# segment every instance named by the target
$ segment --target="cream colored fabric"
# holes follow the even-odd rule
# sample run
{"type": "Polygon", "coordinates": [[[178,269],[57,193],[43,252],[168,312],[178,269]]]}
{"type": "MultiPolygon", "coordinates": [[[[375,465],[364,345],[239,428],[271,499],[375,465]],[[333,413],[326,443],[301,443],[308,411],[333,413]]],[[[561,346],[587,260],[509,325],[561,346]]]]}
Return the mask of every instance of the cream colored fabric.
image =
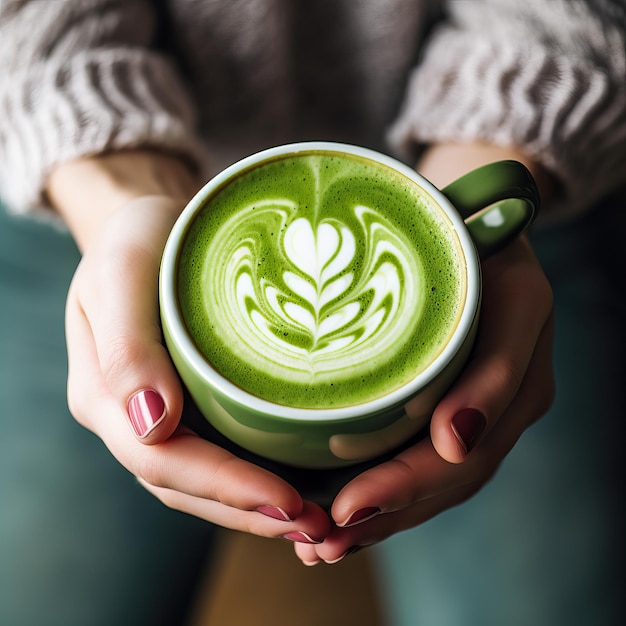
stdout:
{"type": "Polygon", "coordinates": [[[54,2],[3,0],[0,12],[0,195],[14,212],[26,213],[46,204],[42,192],[46,173],[56,164],[79,156],[138,146],[150,146],[180,154],[208,174],[253,150],[294,139],[338,139],[399,152],[410,161],[424,143],[455,140],[518,145],[557,173],[565,185],[567,211],[574,211],[626,179],[626,57],[625,46],[626,14],[622,0],[463,0],[446,2],[435,0],[207,0],[200,2],[177,0],[58,0],[54,2]],[[390,146],[384,139],[390,126],[390,146]]]}

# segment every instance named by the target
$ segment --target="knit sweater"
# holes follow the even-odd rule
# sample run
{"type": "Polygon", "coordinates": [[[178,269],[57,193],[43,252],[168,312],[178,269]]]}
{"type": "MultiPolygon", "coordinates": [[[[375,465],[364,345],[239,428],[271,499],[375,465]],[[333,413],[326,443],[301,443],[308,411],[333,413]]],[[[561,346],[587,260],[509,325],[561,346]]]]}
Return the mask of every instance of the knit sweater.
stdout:
{"type": "Polygon", "coordinates": [[[0,197],[14,212],[27,213],[46,206],[44,190],[47,173],[57,164],[86,155],[136,147],[150,147],[178,154],[203,171],[204,177],[237,158],[261,148],[292,140],[315,139],[341,140],[389,151],[412,163],[424,145],[435,142],[484,142],[518,147],[553,171],[563,184],[561,208],[572,213],[626,182],[626,6],[623,0],[314,0],[60,0],[50,1],[0,0],[0,197]]]}

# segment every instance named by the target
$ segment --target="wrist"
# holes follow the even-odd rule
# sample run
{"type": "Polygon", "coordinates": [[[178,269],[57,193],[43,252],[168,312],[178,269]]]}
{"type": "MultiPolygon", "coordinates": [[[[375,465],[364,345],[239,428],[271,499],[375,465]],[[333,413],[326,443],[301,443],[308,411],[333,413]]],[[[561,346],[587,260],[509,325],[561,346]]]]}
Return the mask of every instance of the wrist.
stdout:
{"type": "Polygon", "coordinates": [[[118,209],[139,198],[150,197],[177,215],[183,208],[199,187],[199,181],[183,161],[173,156],[154,151],[136,150],[108,154],[85,158],[59,165],[49,174],[46,191],[52,207],[62,216],[80,248],[84,250],[94,235],[98,233],[104,222],[118,209]]]}

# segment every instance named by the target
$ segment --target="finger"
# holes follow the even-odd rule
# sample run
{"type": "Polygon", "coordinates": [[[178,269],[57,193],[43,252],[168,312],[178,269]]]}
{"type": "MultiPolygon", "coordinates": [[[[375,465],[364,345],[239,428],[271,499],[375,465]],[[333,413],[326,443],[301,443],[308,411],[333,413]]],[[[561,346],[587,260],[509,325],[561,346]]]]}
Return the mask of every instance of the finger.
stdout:
{"type": "Polygon", "coordinates": [[[301,560],[313,564],[322,561],[328,564],[335,564],[363,549],[381,542],[394,534],[414,527],[427,521],[443,511],[458,505],[466,501],[478,491],[481,485],[475,483],[461,486],[438,495],[428,498],[400,511],[380,515],[365,523],[346,528],[334,527],[322,543],[308,546],[296,546],[296,553],[301,560]]]}
{"type": "Polygon", "coordinates": [[[355,478],[342,489],[333,503],[331,511],[337,527],[346,528],[365,524],[383,514],[402,509],[433,494],[457,484],[464,469],[443,460],[433,447],[430,439],[426,438],[402,452],[392,459],[365,472],[355,478]]]}
{"type": "Polygon", "coordinates": [[[328,518],[320,507],[312,503],[306,503],[300,515],[295,520],[289,521],[278,520],[254,510],[250,511],[228,506],[222,503],[192,496],[178,491],[157,487],[140,480],[141,484],[164,504],[174,509],[184,511],[199,518],[229,529],[236,530],[270,538],[283,538],[304,545],[314,545],[321,542],[329,531],[330,526],[328,518]]]}
{"type": "Polygon", "coordinates": [[[342,489],[332,505],[332,516],[338,527],[352,527],[358,525],[369,525],[382,514],[401,510],[438,495],[471,484],[482,484],[489,479],[526,428],[547,410],[554,396],[554,385],[551,360],[552,342],[552,328],[550,323],[539,336],[534,354],[519,392],[503,416],[463,464],[452,464],[442,459],[432,445],[431,439],[425,439],[403,451],[390,461],[375,467],[358,476],[342,489]]]}
{"type": "MultiPolygon", "coordinates": [[[[360,547],[379,542],[396,533],[414,527],[427,521],[444,511],[461,504],[477,493],[492,476],[528,426],[547,410],[554,396],[554,381],[551,372],[552,332],[550,326],[540,337],[530,367],[518,394],[505,413],[476,450],[471,460],[459,465],[446,464],[440,458],[441,468],[448,467],[451,473],[447,477],[442,473],[434,484],[421,490],[422,498],[399,510],[379,515],[365,522],[345,528],[335,527],[321,545],[306,546],[306,558],[310,561],[317,559],[329,562],[337,562],[346,556],[352,554],[360,547]]],[[[298,553],[303,552],[299,546],[298,553]]]]}
{"type": "Polygon", "coordinates": [[[156,489],[168,490],[245,511],[257,511],[268,517],[283,521],[294,520],[302,514],[304,504],[295,489],[277,476],[266,470],[239,458],[210,442],[204,440],[194,434],[175,434],[167,441],[156,446],[139,448],[140,444],[130,439],[118,440],[119,431],[108,427],[102,430],[105,442],[116,450],[116,456],[135,475],[156,489]]]}
{"type": "Polygon", "coordinates": [[[536,421],[548,411],[555,397],[555,383],[552,358],[552,349],[554,330],[553,316],[550,316],[538,340],[532,360],[523,382],[515,399],[506,412],[502,420],[501,418],[476,450],[479,463],[485,464],[485,460],[494,459],[503,459],[511,450],[528,427],[536,421]]]}
{"type": "Polygon", "coordinates": [[[485,263],[484,301],[478,336],[472,357],[461,376],[437,407],[432,416],[430,432],[434,448],[446,460],[453,463],[463,462],[467,455],[490,430],[517,394],[533,354],[537,340],[545,325],[552,309],[552,295],[550,287],[527,243],[520,241],[485,263]]]}
{"type": "Polygon", "coordinates": [[[314,545],[296,542],[294,545],[294,551],[297,558],[305,565],[310,567],[318,564],[322,562],[322,560],[317,553],[314,545]]]}
{"type": "Polygon", "coordinates": [[[108,387],[126,413],[135,435],[147,444],[165,440],[176,429],[182,410],[182,389],[166,349],[162,344],[158,303],[158,279],[160,256],[172,222],[172,212],[158,205],[158,200],[142,198],[112,217],[101,239],[101,246],[81,269],[83,274],[79,294],[80,302],[93,334],[101,370],[108,387]]]}
{"type": "Polygon", "coordinates": [[[264,514],[277,519],[294,519],[301,514],[303,506],[301,498],[295,489],[277,476],[238,458],[221,448],[190,433],[188,429],[182,427],[166,441],[154,446],[146,446],[130,434],[125,415],[116,400],[111,396],[100,372],[96,353],[87,323],[76,307],[69,305],[67,310],[68,328],[68,398],[71,410],[77,420],[98,435],[120,463],[134,475],[152,485],[223,503],[228,506],[248,511],[261,510],[264,514]]]}
{"type": "MultiPolygon", "coordinates": [[[[182,408],[182,390],[168,357],[155,338],[149,345],[139,336],[128,341],[139,348],[131,355],[132,348],[127,348],[125,358],[130,359],[135,372],[143,372],[145,379],[151,379],[150,383],[138,384],[130,369],[126,368],[128,378],[125,382],[131,387],[137,385],[133,391],[121,392],[123,397],[130,396],[124,401],[118,401],[118,410],[122,411],[131,432],[144,443],[155,443],[168,437],[177,426],[182,408]],[[142,357],[140,345],[145,349],[142,357]]],[[[74,416],[87,427],[93,430],[90,419],[99,398],[104,397],[110,401],[111,387],[105,377],[97,349],[96,339],[88,318],[78,298],[79,285],[83,277],[80,267],[68,295],[66,310],[66,334],[69,364],[68,381],[68,398],[74,416]],[[90,376],[88,383],[92,393],[86,393],[85,380],[87,371],[90,376]],[[95,389],[95,380],[100,388],[95,389]]],[[[119,340],[106,347],[112,356],[123,343],[119,340]]],[[[122,370],[125,360],[120,353],[117,366],[122,370]]],[[[139,331],[138,336],[146,330],[139,331]]]]}

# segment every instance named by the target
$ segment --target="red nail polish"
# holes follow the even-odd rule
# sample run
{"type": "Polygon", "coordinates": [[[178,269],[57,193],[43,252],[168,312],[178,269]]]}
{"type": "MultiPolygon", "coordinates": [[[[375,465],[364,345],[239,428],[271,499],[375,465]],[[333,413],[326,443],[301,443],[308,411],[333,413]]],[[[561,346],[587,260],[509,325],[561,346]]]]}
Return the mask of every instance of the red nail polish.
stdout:
{"type": "Polygon", "coordinates": [[[316,541],[307,534],[301,531],[292,531],[281,536],[285,539],[297,542],[311,544],[318,544],[322,542],[316,541]]]}
{"type": "Polygon", "coordinates": [[[158,424],[165,417],[166,411],[165,403],[161,396],[155,391],[149,389],[140,391],[130,398],[128,405],[128,413],[132,427],[138,437],[142,438],[148,435],[158,424]]]}
{"type": "Polygon", "coordinates": [[[337,526],[343,527],[347,527],[362,523],[371,519],[380,513],[381,513],[381,509],[377,507],[367,507],[359,510],[351,514],[349,518],[343,523],[337,526]]]}
{"type": "Polygon", "coordinates": [[[468,454],[476,444],[486,425],[486,418],[481,412],[475,409],[464,409],[456,414],[452,420],[452,428],[459,441],[468,454]]]}
{"type": "Polygon", "coordinates": [[[278,507],[267,505],[263,505],[256,508],[256,511],[271,518],[283,521],[293,521],[287,514],[284,510],[278,507]]]}

